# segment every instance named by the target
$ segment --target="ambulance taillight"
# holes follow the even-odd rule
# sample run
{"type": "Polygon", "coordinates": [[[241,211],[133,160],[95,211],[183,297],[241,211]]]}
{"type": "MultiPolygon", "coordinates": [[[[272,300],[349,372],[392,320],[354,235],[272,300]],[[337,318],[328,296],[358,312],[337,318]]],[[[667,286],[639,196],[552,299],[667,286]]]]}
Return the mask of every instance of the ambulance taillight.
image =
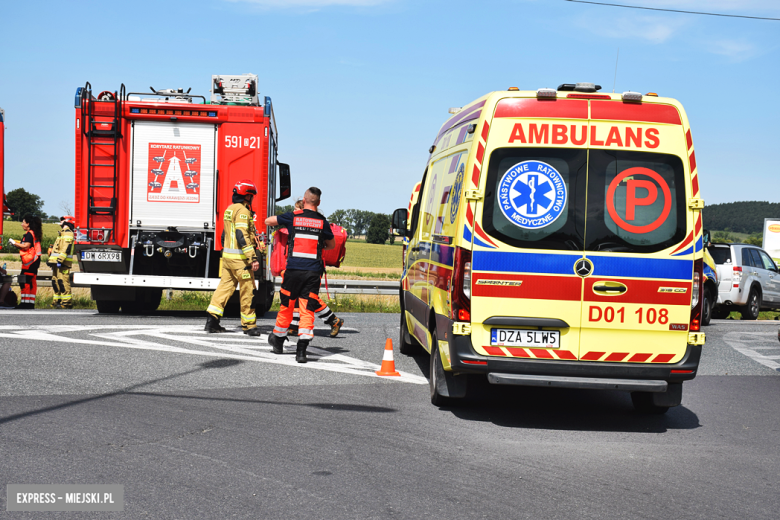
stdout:
{"type": "Polygon", "coordinates": [[[468,250],[456,247],[454,256],[453,275],[452,283],[450,288],[451,314],[452,319],[458,321],[470,321],[470,311],[471,303],[470,299],[471,291],[471,269],[472,253],[468,250]]]}
{"type": "Polygon", "coordinates": [[[689,328],[690,331],[700,331],[701,325],[702,301],[701,294],[702,288],[701,281],[703,277],[703,259],[699,259],[694,262],[691,310],[691,316],[689,328]]]}

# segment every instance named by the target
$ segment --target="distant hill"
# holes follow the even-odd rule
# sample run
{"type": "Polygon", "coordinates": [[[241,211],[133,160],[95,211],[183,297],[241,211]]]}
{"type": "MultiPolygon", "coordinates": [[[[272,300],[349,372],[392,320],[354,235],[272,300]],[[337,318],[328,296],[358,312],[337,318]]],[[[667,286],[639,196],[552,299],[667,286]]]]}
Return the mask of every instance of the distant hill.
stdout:
{"type": "Polygon", "coordinates": [[[703,209],[703,219],[704,227],[711,230],[728,230],[739,233],[763,233],[764,218],[780,218],[780,203],[771,203],[764,201],[744,201],[709,205],[703,209]]]}

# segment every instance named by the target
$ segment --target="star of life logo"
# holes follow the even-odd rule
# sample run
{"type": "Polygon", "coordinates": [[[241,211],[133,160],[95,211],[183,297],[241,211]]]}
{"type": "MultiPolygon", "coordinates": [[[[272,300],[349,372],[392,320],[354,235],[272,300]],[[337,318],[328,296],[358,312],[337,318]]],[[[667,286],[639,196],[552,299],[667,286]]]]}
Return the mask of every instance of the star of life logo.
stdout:
{"type": "Polygon", "coordinates": [[[563,213],[567,199],[567,191],[565,182],[559,172],[549,164],[540,161],[528,160],[519,163],[511,167],[500,179],[498,189],[498,201],[501,211],[512,224],[527,229],[537,229],[550,225],[563,213]]]}

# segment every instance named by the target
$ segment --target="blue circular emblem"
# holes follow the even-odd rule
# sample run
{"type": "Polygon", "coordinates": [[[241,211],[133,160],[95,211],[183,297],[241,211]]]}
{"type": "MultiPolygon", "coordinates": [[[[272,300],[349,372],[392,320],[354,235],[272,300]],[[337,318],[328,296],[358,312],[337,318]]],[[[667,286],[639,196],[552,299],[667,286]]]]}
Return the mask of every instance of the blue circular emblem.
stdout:
{"type": "Polygon", "coordinates": [[[463,185],[465,169],[465,165],[461,164],[457,174],[455,182],[452,189],[452,193],[450,203],[450,223],[454,223],[458,211],[461,194],[461,190],[463,185]]]}
{"type": "Polygon", "coordinates": [[[527,229],[539,229],[551,224],[562,214],[567,202],[567,191],[565,182],[559,172],[550,165],[540,161],[528,160],[519,163],[511,167],[500,179],[498,189],[498,201],[501,211],[512,224],[527,229]]]}

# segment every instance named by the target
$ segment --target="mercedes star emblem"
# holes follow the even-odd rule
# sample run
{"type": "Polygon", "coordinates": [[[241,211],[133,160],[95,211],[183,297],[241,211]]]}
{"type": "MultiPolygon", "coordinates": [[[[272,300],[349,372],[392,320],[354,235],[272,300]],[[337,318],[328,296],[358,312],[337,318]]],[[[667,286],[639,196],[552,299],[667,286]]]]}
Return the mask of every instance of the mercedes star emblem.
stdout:
{"type": "Polygon", "coordinates": [[[592,273],[593,269],[593,265],[591,261],[585,258],[584,258],[577,261],[574,266],[574,270],[576,274],[582,277],[587,277],[592,273]]]}

